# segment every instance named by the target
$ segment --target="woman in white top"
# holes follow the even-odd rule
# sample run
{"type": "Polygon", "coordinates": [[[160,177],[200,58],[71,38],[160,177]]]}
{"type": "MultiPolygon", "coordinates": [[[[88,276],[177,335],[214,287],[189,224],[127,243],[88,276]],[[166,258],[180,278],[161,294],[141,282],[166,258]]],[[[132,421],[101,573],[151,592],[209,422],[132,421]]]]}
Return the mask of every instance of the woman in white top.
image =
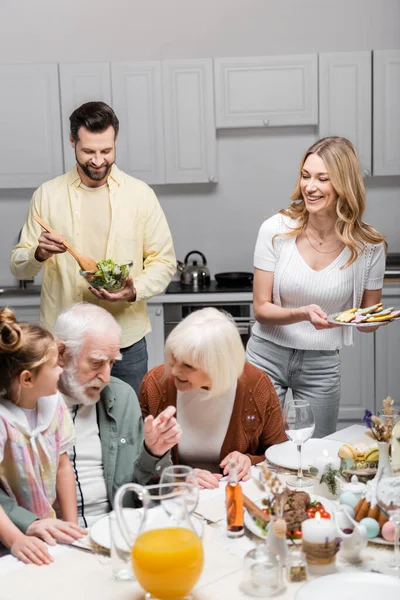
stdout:
{"type": "MultiPolygon", "coordinates": [[[[340,137],[328,137],[320,140],[310,147],[301,161],[299,178],[292,196],[292,204],[263,223],[259,232],[254,255],[254,312],[257,320],[247,347],[247,360],[267,373],[271,377],[283,406],[287,390],[291,388],[294,398],[305,399],[311,403],[316,421],[315,437],[321,437],[335,431],[340,400],[340,367],[339,350],[343,344],[352,344],[352,329],[331,325],[327,320],[327,315],[354,307],[366,307],[380,302],[385,266],[385,238],[361,220],[366,206],[365,190],[355,149],[349,141],[340,137]]],[[[358,328],[370,333],[374,328],[358,328]]]]}

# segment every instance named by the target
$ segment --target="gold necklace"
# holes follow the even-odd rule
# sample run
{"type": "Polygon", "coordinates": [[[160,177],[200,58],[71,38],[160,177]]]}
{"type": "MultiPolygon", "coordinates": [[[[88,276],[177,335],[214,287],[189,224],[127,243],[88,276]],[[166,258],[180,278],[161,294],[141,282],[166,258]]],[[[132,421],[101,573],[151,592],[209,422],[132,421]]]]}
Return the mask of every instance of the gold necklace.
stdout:
{"type": "Polygon", "coordinates": [[[327,234],[334,230],[335,226],[334,226],[329,229],[325,230],[321,230],[312,225],[312,223],[308,221],[308,225],[317,232],[321,237],[323,241],[327,234]]]}
{"type": "Polygon", "coordinates": [[[338,251],[344,244],[342,243],[336,248],[334,250],[328,251],[324,251],[320,250],[313,245],[305,229],[304,232],[304,233],[309,243],[314,250],[320,253],[325,254],[330,254],[338,251]]]}

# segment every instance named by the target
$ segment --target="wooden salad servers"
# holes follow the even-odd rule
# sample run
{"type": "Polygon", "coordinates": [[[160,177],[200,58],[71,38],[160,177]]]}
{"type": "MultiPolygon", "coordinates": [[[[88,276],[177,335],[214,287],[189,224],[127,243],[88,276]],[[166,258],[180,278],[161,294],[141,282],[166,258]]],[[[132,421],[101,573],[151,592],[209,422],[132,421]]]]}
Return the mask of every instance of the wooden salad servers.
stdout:
{"type": "MultiPolygon", "coordinates": [[[[97,265],[96,261],[92,258],[81,254],[76,251],[67,241],[62,241],[67,250],[75,259],[83,271],[97,271],[97,265]]],[[[39,216],[35,215],[34,220],[41,225],[42,228],[49,233],[56,236],[63,237],[62,235],[57,232],[52,228],[39,216]]]]}

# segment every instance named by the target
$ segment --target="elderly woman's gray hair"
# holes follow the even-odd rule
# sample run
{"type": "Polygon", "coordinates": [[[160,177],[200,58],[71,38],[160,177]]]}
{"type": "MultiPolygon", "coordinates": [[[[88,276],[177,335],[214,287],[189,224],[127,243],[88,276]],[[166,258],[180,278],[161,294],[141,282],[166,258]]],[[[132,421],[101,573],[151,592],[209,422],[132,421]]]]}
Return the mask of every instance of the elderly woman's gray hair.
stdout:
{"type": "Polygon", "coordinates": [[[169,362],[172,357],[181,362],[187,363],[196,368],[203,370],[212,380],[210,395],[214,397],[224,393],[235,385],[243,370],[245,362],[245,352],[240,335],[232,318],[228,313],[210,307],[193,312],[177,325],[167,338],[165,349],[166,361],[169,362]]]}
{"type": "Polygon", "coordinates": [[[53,327],[53,333],[56,339],[64,342],[70,354],[75,357],[79,355],[86,336],[101,336],[106,335],[111,331],[115,331],[119,338],[121,335],[121,329],[115,320],[113,316],[104,309],[96,305],[84,302],[73,304],[69,309],[59,315],[53,327]]]}

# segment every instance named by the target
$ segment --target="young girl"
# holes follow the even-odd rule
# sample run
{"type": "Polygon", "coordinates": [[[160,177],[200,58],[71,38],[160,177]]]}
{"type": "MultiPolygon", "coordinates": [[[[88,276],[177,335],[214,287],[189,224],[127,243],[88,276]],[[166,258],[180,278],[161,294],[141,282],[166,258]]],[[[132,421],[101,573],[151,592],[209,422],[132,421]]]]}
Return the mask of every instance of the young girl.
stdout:
{"type": "Polygon", "coordinates": [[[66,451],[74,442],[74,430],[72,420],[57,388],[58,379],[62,370],[58,365],[58,351],[53,335],[39,325],[31,323],[17,323],[12,311],[6,308],[0,311],[0,503],[6,506],[1,497],[5,493],[21,507],[32,513],[39,519],[55,518],[56,514],[53,506],[56,501],[62,520],[78,523],[74,474],[66,451]]]}

